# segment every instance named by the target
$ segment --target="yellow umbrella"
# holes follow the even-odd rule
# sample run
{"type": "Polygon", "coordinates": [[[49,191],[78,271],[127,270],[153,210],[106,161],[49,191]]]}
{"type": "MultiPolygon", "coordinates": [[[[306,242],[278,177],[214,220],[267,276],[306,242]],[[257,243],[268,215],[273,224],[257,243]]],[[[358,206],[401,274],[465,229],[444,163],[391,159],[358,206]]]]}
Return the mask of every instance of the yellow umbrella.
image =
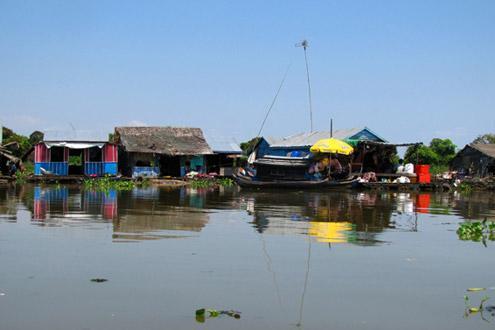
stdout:
{"type": "Polygon", "coordinates": [[[333,138],[325,138],[327,139],[322,139],[316,142],[310,149],[311,152],[316,153],[333,153],[337,154],[350,155],[353,151],[353,147],[343,141],[333,138]]]}

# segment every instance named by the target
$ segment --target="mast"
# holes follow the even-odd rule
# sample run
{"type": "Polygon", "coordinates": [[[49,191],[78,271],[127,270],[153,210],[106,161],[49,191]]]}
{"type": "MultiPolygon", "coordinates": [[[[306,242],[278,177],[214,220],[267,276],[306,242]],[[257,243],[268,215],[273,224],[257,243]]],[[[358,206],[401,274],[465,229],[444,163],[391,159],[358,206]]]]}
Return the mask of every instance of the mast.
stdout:
{"type": "Polygon", "coordinates": [[[310,78],[308,61],[307,52],[307,48],[309,47],[309,43],[307,40],[303,40],[301,43],[297,44],[296,43],[296,47],[303,47],[305,60],[306,71],[307,75],[308,91],[309,106],[310,118],[310,131],[313,132],[313,127],[312,108],[312,104],[311,89],[310,78]]]}

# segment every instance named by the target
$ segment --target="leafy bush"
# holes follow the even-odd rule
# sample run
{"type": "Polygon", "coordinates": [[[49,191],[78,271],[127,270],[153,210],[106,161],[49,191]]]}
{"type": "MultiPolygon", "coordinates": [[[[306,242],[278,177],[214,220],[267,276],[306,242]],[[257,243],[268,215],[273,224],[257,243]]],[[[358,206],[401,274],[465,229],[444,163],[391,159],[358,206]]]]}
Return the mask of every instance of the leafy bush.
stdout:
{"type": "Polygon", "coordinates": [[[421,145],[417,145],[409,147],[406,152],[404,158],[406,162],[422,164],[426,164],[442,166],[448,166],[449,163],[455,155],[455,151],[456,147],[450,139],[443,139],[435,138],[431,141],[429,146],[421,145]]]}
{"type": "Polygon", "coordinates": [[[27,162],[22,165],[24,166],[22,171],[20,170],[19,169],[16,173],[16,183],[21,184],[25,183],[26,182],[28,177],[34,174],[34,164],[30,162],[27,162]]]}

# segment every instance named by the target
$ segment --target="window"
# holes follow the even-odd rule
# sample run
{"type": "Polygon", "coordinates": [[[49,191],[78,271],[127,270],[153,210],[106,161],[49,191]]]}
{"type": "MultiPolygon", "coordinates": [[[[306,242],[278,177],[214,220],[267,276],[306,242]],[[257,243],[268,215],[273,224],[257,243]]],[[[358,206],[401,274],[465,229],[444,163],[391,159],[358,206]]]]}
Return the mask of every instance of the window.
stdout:
{"type": "Polygon", "coordinates": [[[93,147],[89,148],[89,162],[102,162],[102,149],[98,147],[93,147]]]}
{"type": "Polygon", "coordinates": [[[50,148],[50,154],[51,156],[50,161],[53,162],[64,162],[64,154],[65,148],[63,147],[59,147],[55,146],[50,148]]]}

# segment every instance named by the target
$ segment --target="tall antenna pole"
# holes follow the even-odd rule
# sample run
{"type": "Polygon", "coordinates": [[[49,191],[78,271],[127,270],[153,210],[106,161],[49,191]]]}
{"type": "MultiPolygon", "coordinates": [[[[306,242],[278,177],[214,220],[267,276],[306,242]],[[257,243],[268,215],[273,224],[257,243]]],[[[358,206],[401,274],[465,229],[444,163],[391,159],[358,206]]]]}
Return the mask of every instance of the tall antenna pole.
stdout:
{"type": "Polygon", "coordinates": [[[309,46],[309,42],[306,40],[304,40],[300,43],[295,45],[298,47],[303,47],[305,59],[306,71],[307,75],[308,91],[309,104],[310,120],[310,124],[311,132],[313,132],[313,127],[312,108],[312,104],[311,89],[310,78],[308,62],[307,53],[307,49],[309,46]]]}

